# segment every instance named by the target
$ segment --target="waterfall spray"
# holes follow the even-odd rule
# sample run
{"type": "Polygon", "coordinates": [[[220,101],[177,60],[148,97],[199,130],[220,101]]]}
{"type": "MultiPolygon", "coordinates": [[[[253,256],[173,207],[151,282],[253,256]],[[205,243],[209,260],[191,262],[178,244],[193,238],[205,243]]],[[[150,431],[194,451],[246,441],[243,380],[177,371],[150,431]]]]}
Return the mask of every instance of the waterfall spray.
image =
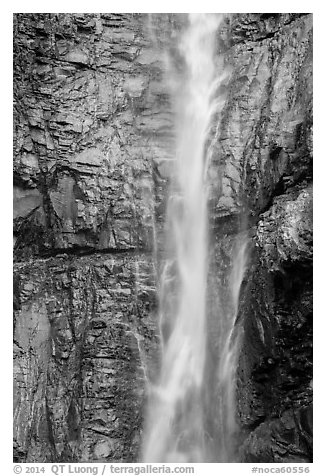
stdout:
{"type": "MultiPolygon", "coordinates": [[[[173,269],[176,274],[178,293],[175,304],[172,308],[172,318],[165,314],[167,309],[161,309],[161,323],[167,330],[163,331],[163,346],[161,372],[158,384],[152,391],[152,398],[144,450],[144,461],[164,461],[170,462],[181,461],[205,461],[202,395],[201,395],[204,371],[206,347],[206,324],[205,313],[207,270],[207,199],[204,185],[205,143],[214,107],[213,97],[215,73],[214,60],[215,34],[221,18],[217,15],[190,14],[188,27],[182,36],[179,45],[179,53],[184,64],[184,75],[180,83],[176,83],[176,95],[174,99],[176,106],[176,158],[174,192],[170,198],[168,213],[169,234],[171,233],[173,254],[162,275],[164,280],[173,279],[169,270],[173,269]]],[[[162,293],[171,288],[163,280],[162,293]]]]}
{"type": "Polygon", "coordinates": [[[223,330],[220,330],[218,338],[218,361],[217,372],[215,376],[217,390],[218,402],[216,412],[215,423],[217,430],[215,433],[216,457],[216,461],[221,462],[235,462],[236,458],[235,438],[238,428],[236,417],[236,403],[235,399],[236,387],[236,373],[242,334],[242,327],[236,324],[238,313],[240,290],[246,269],[248,241],[246,233],[240,233],[236,237],[233,243],[232,258],[232,264],[228,279],[228,288],[230,296],[224,309],[219,315],[223,330]]]}
{"type": "MultiPolygon", "coordinates": [[[[188,23],[178,41],[178,68],[172,69],[173,59],[169,60],[169,81],[173,103],[175,107],[175,168],[167,212],[166,229],[168,256],[161,274],[160,305],[160,326],[162,337],[162,353],[160,374],[157,381],[149,390],[149,406],[144,436],[142,460],[146,462],[205,462],[215,460],[210,453],[215,450],[207,442],[208,437],[205,423],[208,419],[205,404],[206,383],[207,323],[208,233],[206,176],[208,149],[208,138],[213,117],[220,112],[224,102],[216,91],[225,76],[225,71],[217,69],[216,44],[218,28],[223,18],[222,14],[188,14],[188,23]]],[[[224,347],[220,346],[220,360],[216,377],[221,383],[219,390],[221,403],[226,411],[231,410],[222,394],[228,395],[232,387],[225,373],[230,359],[235,367],[232,339],[233,320],[220,338],[230,343],[224,347]]],[[[239,297],[235,287],[235,301],[239,297]]],[[[221,433],[225,426],[221,420],[221,433]]]]}

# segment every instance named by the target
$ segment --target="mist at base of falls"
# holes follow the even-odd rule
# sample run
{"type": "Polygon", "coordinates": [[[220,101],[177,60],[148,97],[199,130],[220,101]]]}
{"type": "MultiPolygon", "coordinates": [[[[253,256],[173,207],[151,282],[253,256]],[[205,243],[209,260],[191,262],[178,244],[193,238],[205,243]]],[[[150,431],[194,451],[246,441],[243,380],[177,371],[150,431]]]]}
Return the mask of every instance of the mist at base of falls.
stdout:
{"type": "Polygon", "coordinates": [[[175,164],[167,210],[166,227],[166,241],[167,257],[161,272],[159,322],[160,326],[162,349],[160,373],[149,389],[149,400],[144,432],[141,460],[145,462],[229,462],[235,460],[234,438],[237,430],[235,394],[235,377],[241,334],[236,325],[240,287],[246,269],[247,243],[245,235],[239,234],[232,246],[232,258],[225,288],[214,289],[214,299],[211,298],[210,269],[210,234],[207,202],[208,192],[206,173],[209,166],[210,145],[208,138],[212,127],[218,127],[219,116],[226,98],[219,93],[219,87],[228,76],[217,53],[218,31],[223,19],[222,14],[188,14],[187,22],[176,35],[176,51],[177,59],[167,56],[167,77],[175,110],[174,118],[175,140],[175,164]]]}

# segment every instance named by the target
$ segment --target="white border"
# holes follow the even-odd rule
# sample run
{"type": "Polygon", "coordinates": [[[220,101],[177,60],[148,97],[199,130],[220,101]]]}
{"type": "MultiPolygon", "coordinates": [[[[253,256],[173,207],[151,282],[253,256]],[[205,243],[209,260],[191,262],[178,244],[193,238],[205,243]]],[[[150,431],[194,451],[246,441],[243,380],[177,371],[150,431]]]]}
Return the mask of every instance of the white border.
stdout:
{"type": "MultiPolygon", "coordinates": [[[[326,161],[324,131],[325,92],[326,76],[324,71],[326,42],[325,37],[326,21],[325,8],[321,2],[283,1],[264,2],[260,1],[229,1],[221,3],[209,1],[192,2],[178,1],[151,2],[147,1],[94,1],[90,2],[76,1],[17,1],[7,2],[1,5],[0,47],[1,81],[1,165],[0,206],[1,228],[0,238],[1,280],[1,341],[0,346],[1,378],[2,388],[1,395],[0,444],[0,466],[2,475],[12,474],[12,352],[12,209],[10,204],[12,195],[12,13],[17,12],[148,12],[199,12],[227,11],[231,13],[240,12],[314,12],[314,127],[315,131],[314,140],[315,169],[314,200],[315,259],[314,276],[314,403],[314,462],[311,466],[311,474],[321,475],[325,474],[324,454],[326,454],[324,447],[326,426],[325,415],[326,394],[325,389],[325,363],[324,351],[326,334],[325,329],[326,316],[324,295],[325,255],[325,217],[326,161]]],[[[235,464],[219,464],[218,466],[209,464],[199,465],[196,474],[215,474],[219,470],[223,475],[234,474],[250,474],[250,469],[253,465],[235,464]]],[[[256,466],[268,467],[278,465],[258,464],[256,466]]]]}

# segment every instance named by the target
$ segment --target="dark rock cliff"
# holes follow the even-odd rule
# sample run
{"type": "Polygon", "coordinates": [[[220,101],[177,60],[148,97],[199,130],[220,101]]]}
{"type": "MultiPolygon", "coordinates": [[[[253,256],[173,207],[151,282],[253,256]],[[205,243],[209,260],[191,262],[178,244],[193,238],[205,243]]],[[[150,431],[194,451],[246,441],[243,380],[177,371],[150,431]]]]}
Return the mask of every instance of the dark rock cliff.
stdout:
{"type": "MultiPolygon", "coordinates": [[[[158,23],[141,14],[17,14],[14,18],[14,258],[14,369],[15,373],[14,456],[17,461],[135,461],[139,448],[146,380],[153,374],[160,349],[156,319],[157,262],[171,159],[171,107],[163,77],[160,43],[151,40],[158,23]]],[[[227,98],[209,167],[210,213],[217,261],[228,263],[223,248],[240,227],[248,229],[251,239],[250,262],[242,288],[238,321],[245,327],[237,378],[241,438],[240,457],[242,461],[281,462],[311,461],[312,455],[312,156],[312,16],[308,14],[238,14],[226,19],[222,32],[222,49],[231,72],[227,88],[227,98]]],[[[173,23],[173,17],[162,17],[162,21],[173,23]]]]}
{"type": "Polygon", "coordinates": [[[239,183],[230,188],[234,205],[241,189],[250,214],[248,222],[252,239],[249,269],[245,280],[239,315],[244,327],[244,339],[239,361],[238,378],[238,397],[240,418],[245,434],[241,454],[244,461],[284,462],[311,461],[312,457],[312,19],[311,15],[241,15],[233,17],[231,24],[232,40],[230,56],[235,65],[229,98],[229,109],[225,113],[226,138],[221,143],[227,154],[227,167],[230,160],[242,165],[242,176],[239,183]]]}

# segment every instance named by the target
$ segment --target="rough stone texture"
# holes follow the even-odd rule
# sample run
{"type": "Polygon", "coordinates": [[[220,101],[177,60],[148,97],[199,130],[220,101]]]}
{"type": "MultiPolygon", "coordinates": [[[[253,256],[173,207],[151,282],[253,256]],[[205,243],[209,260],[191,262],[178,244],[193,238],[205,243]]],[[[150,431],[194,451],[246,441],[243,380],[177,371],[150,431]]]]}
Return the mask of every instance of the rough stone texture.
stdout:
{"type": "Polygon", "coordinates": [[[148,358],[155,357],[158,340],[156,324],[156,291],[154,268],[150,257],[125,254],[118,257],[95,255],[77,258],[65,256],[36,260],[32,263],[20,263],[16,267],[15,294],[16,298],[14,355],[15,387],[15,459],[33,462],[60,461],[129,461],[133,460],[139,445],[139,429],[141,425],[148,358]]]}
{"type": "Polygon", "coordinates": [[[239,363],[239,383],[238,390],[240,419],[250,436],[244,441],[241,451],[245,461],[256,461],[277,462],[281,461],[296,462],[312,460],[312,235],[312,203],[311,188],[294,188],[284,195],[276,197],[271,208],[261,215],[254,238],[255,244],[245,292],[246,296],[241,313],[244,320],[245,337],[239,363]]]}
{"type": "Polygon", "coordinates": [[[239,416],[243,431],[240,455],[241,461],[288,462],[312,461],[312,228],[312,15],[277,14],[273,15],[234,15],[230,22],[232,31],[227,51],[235,70],[229,82],[230,92],[221,125],[220,156],[225,156],[225,164],[219,165],[222,170],[220,186],[215,195],[216,215],[239,214],[244,203],[249,211],[248,222],[253,245],[250,257],[250,264],[243,287],[239,316],[244,328],[244,338],[239,360],[238,379],[239,416]]]}
{"type": "Polygon", "coordinates": [[[67,14],[19,14],[15,16],[14,35],[15,109],[14,178],[18,197],[28,197],[17,210],[14,231],[17,236],[16,255],[22,257],[30,253],[50,253],[55,250],[81,248],[106,249],[152,249],[155,209],[154,181],[159,178],[158,166],[167,156],[161,148],[161,140],[171,127],[171,120],[157,55],[151,46],[147,31],[147,17],[142,15],[104,14],[75,15],[67,14]]]}
{"type": "Polygon", "coordinates": [[[286,15],[279,15],[278,19],[262,19],[260,14],[235,15],[230,19],[228,44],[224,46],[232,72],[229,76],[227,102],[223,112],[217,141],[213,142],[215,151],[212,155],[211,176],[211,200],[214,205],[214,216],[219,217],[225,215],[240,213],[245,205],[255,220],[264,208],[269,207],[273,196],[281,194],[289,187],[306,179],[311,181],[312,167],[312,22],[311,16],[291,16],[286,22],[286,15]],[[267,34],[266,30],[270,30],[277,21],[277,30],[267,34]]]}
{"type": "MultiPolygon", "coordinates": [[[[146,380],[154,370],[158,355],[158,332],[156,326],[157,252],[161,247],[162,227],[173,145],[171,105],[164,79],[162,51],[174,41],[171,32],[184,18],[173,15],[111,14],[18,14],[14,16],[14,192],[15,278],[14,282],[15,356],[15,460],[22,461],[136,461],[139,447],[146,380]]],[[[238,321],[245,328],[238,373],[239,420],[242,426],[240,456],[242,461],[273,462],[300,462],[312,459],[311,431],[312,235],[311,201],[312,197],[312,15],[303,14],[238,14],[226,19],[221,32],[226,74],[219,93],[227,99],[221,115],[212,125],[208,173],[214,264],[222,276],[209,278],[220,283],[229,266],[232,244],[239,231],[248,228],[252,246],[248,270],[242,288],[238,321]]]]}
{"type": "Polygon", "coordinates": [[[155,209],[156,197],[162,194],[160,165],[170,157],[161,143],[171,127],[168,99],[162,81],[162,68],[149,37],[147,16],[134,14],[17,14],[14,18],[14,118],[15,122],[14,169],[15,302],[15,430],[15,459],[21,461],[131,461],[137,457],[145,387],[144,372],[150,372],[143,363],[152,355],[151,362],[158,358],[156,320],[152,312],[155,305],[155,278],[151,256],[138,254],[155,248],[155,216],[163,212],[155,209]],[[111,254],[92,255],[97,250],[111,254]],[[42,257],[55,256],[47,261],[42,257]]]}

